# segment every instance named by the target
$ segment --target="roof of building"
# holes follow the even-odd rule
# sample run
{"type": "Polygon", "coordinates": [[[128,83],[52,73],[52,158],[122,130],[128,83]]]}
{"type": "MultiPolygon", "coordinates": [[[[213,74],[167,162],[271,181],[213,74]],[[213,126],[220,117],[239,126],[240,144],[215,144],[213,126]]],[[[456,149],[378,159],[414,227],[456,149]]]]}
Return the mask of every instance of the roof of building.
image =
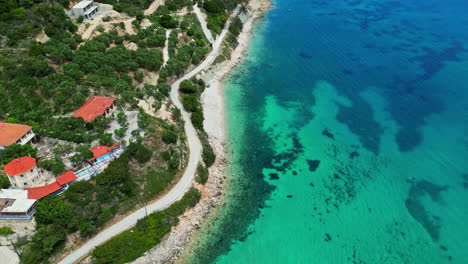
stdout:
{"type": "Polygon", "coordinates": [[[78,3],[74,6],[72,7],[75,8],[83,8],[94,2],[89,0],[88,0],[84,0],[78,3]]]}
{"type": "Polygon", "coordinates": [[[0,189],[0,212],[9,212],[13,213],[17,212],[18,213],[27,212],[34,204],[37,201],[28,197],[28,191],[21,189],[0,189]]]}
{"type": "Polygon", "coordinates": [[[117,147],[121,145],[121,143],[117,143],[110,147],[104,146],[105,145],[100,145],[96,147],[90,149],[90,150],[93,154],[93,158],[87,160],[90,161],[91,161],[104,155],[108,153],[117,147]]]}
{"type": "Polygon", "coordinates": [[[28,198],[31,199],[35,199],[37,200],[42,198],[59,190],[62,188],[57,182],[54,182],[50,184],[49,185],[31,188],[26,188],[24,189],[28,191],[28,198]]]}
{"type": "Polygon", "coordinates": [[[13,160],[4,166],[4,169],[5,173],[12,176],[20,174],[28,171],[36,166],[36,161],[34,158],[27,156],[19,158],[13,160]]]}
{"type": "Polygon", "coordinates": [[[30,126],[20,124],[4,123],[0,123],[0,145],[4,146],[8,146],[14,143],[30,130],[33,128],[30,126]]]}
{"type": "Polygon", "coordinates": [[[78,178],[72,170],[70,170],[56,177],[56,180],[59,185],[64,185],[70,182],[77,180],[78,178]]]}
{"type": "Polygon", "coordinates": [[[79,117],[83,118],[84,121],[89,122],[93,121],[95,118],[101,115],[114,103],[116,99],[108,97],[96,96],[94,96],[73,114],[73,117],[79,117]]]}

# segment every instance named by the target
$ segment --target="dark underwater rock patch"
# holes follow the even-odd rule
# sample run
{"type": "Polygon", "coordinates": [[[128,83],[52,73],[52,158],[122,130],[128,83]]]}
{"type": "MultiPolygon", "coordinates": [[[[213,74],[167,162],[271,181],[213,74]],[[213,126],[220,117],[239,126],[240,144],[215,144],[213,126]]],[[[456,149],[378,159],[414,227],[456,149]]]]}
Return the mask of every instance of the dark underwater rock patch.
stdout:
{"type": "Polygon", "coordinates": [[[350,153],[349,157],[352,159],[354,159],[354,158],[359,156],[360,154],[356,151],[354,151],[350,153]]]}
{"type": "Polygon", "coordinates": [[[325,129],[322,131],[322,135],[326,136],[332,139],[334,139],[334,135],[327,129],[325,129]]]}
{"type": "Polygon", "coordinates": [[[441,224],[441,219],[439,216],[431,214],[426,208],[422,200],[422,196],[429,195],[433,201],[439,203],[441,202],[441,192],[449,188],[446,186],[440,186],[436,184],[430,182],[426,180],[420,180],[413,184],[410,189],[409,193],[408,198],[405,202],[405,205],[408,211],[413,218],[420,223],[433,240],[437,242],[439,239],[441,224]]]}
{"type": "Polygon", "coordinates": [[[279,174],[277,173],[270,173],[269,176],[270,178],[268,179],[273,180],[279,180],[279,174]]]}
{"type": "Polygon", "coordinates": [[[320,164],[320,160],[307,160],[308,165],[311,172],[315,172],[319,166],[320,164]]]}
{"type": "Polygon", "coordinates": [[[313,57],[313,56],[303,51],[299,53],[299,55],[301,58],[308,59],[312,59],[313,57]]]}
{"type": "Polygon", "coordinates": [[[285,197],[289,198],[293,198],[293,195],[288,195],[285,197]]]}
{"type": "Polygon", "coordinates": [[[463,180],[463,181],[462,185],[464,189],[468,189],[468,174],[464,174],[463,176],[462,174],[463,180]]]}

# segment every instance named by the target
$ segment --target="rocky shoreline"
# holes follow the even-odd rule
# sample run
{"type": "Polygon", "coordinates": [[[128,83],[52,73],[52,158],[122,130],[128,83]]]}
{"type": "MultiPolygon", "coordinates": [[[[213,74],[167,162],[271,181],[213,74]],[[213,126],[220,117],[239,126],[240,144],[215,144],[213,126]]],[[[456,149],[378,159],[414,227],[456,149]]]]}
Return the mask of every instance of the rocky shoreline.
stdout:
{"type": "Polygon", "coordinates": [[[209,136],[209,140],[217,156],[216,162],[210,169],[210,175],[207,183],[204,186],[196,184],[202,193],[202,199],[196,206],[186,212],[181,216],[179,224],[170,232],[166,239],[146,253],[145,255],[132,262],[136,264],[153,263],[172,263],[176,262],[189,251],[190,245],[195,239],[198,232],[207,219],[214,216],[216,208],[224,203],[224,191],[226,187],[226,181],[225,170],[228,163],[226,158],[224,102],[223,82],[230,72],[238,66],[241,62],[247,49],[253,30],[256,21],[271,7],[271,3],[267,0],[251,0],[248,5],[246,14],[243,14],[243,20],[244,24],[243,29],[238,38],[239,44],[231,55],[231,59],[218,64],[203,72],[199,76],[205,80],[209,87],[202,96],[202,100],[205,117],[205,129],[209,136]]]}

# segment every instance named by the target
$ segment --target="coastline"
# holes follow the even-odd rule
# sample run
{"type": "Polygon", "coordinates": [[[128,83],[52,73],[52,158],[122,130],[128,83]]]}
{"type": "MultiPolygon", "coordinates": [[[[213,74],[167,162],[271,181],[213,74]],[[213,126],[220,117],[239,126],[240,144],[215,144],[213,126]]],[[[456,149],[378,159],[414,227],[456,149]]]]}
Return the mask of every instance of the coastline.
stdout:
{"type": "Polygon", "coordinates": [[[132,262],[136,264],[151,263],[170,263],[179,262],[188,254],[190,247],[196,239],[196,235],[203,225],[207,224],[208,220],[216,215],[216,208],[224,203],[224,192],[227,187],[225,171],[228,164],[226,157],[226,132],[224,92],[224,81],[229,75],[242,61],[249,45],[256,22],[260,18],[271,8],[271,2],[268,0],[251,0],[248,5],[242,30],[238,37],[238,45],[233,51],[229,60],[214,65],[200,73],[197,77],[204,79],[208,87],[202,95],[202,104],[205,118],[204,127],[209,137],[209,141],[213,148],[217,156],[215,164],[209,169],[210,175],[206,184],[202,185],[195,182],[195,186],[201,190],[202,194],[202,198],[198,204],[193,208],[187,211],[180,217],[180,221],[171,231],[166,239],[139,258],[132,262]]]}

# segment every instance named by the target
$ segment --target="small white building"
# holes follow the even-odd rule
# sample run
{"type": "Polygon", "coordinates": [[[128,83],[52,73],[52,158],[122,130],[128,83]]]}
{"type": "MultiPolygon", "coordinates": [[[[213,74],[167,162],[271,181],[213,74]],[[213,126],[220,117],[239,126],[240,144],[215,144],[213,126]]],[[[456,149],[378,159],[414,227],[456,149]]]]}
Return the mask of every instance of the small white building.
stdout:
{"type": "Polygon", "coordinates": [[[92,0],[84,0],[72,7],[72,9],[68,12],[68,16],[76,18],[80,17],[84,17],[85,20],[89,20],[93,18],[100,10],[99,9],[99,4],[96,3],[92,0]]]}
{"type": "Polygon", "coordinates": [[[42,184],[42,173],[44,173],[41,169],[36,166],[36,160],[31,157],[26,156],[19,158],[13,160],[4,166],[4,171],[7,175],[10,182],[13,188],[28,188],[37,186],[42,184]]]}
{"type": "Polygon", "coordinates": [[[28,191],[21,189],[0,189],[0,220],[31,220],[34,213],[37,200],[28,198],[28,191]]]}

